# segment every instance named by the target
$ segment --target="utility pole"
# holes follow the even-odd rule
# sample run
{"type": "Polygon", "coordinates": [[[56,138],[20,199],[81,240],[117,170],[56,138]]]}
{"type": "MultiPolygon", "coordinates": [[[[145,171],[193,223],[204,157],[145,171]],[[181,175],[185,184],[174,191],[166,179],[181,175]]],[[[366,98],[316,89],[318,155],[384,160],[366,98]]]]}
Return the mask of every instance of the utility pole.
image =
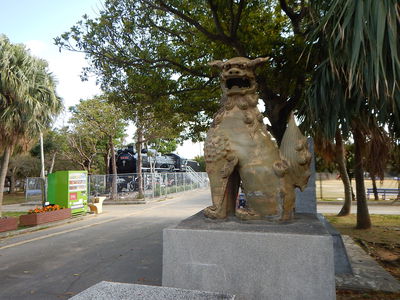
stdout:
{"type": "Polygon", "coordinates": [[[42,206],[45,206],[47,199],[47,189],[45,173],[44,158],[43,136],[43,134],[40,130],[40,147],[41,165],[41,176],[43,184],[42,195],[42,206]]]}
{"type": "Polygon", "coordinates": [[[43,179],[45,179],[45,172],[44,159],[44,155],[43,138],[43,134],[44,133],[40,132],[40,148],[41,164],[41,176],[39,176],[43,179]]]}

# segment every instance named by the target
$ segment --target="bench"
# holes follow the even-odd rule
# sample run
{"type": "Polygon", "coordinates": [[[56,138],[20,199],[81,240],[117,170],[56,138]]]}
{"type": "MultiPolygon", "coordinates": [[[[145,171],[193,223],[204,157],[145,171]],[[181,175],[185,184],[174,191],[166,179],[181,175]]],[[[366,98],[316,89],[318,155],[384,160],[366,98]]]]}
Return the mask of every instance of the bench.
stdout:
{"type": "Polygon", "coordinates": [[[90,211],[96,213],[96,214],[100,214],[102,213],[102,209],[103,201],[107,198],[105,197],[94,197],[92,203],[89,203],[90,211]]]}
{"type": "MultiPolygon", "coordinates": [[[[398,196],[400,193],[400,189],[394,188],[377,188],[377,191],[378,195],[383,195],[382,199],[385,200],[386,200],[386,195],[394,195],[398,196]]],[[[374,189],[372,188],[368,188],[367,191],[367,196],[369,200],[371,193],[373,196],[374,192],[374,189]]]]}

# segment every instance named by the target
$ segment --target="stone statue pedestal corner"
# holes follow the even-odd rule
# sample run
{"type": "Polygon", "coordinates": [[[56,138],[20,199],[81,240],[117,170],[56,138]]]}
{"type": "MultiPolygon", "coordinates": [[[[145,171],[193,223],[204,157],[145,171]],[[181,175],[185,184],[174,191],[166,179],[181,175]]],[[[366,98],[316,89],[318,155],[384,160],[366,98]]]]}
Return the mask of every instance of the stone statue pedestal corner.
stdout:
{"type": "Polygon", "coordinates": [[[163,236],[163,269],[162,286],[235,294],[240,299],[335,299],[335,282],[334,259],[332,238],[318,218],[311,214],[296,215],[293,221],[285,224],[273,223],[262,221],[239,221],[234,218],[226,220],[211,220],[204,217],[201,212],[181,222],[176,226],[164,229],[163,236]]]}

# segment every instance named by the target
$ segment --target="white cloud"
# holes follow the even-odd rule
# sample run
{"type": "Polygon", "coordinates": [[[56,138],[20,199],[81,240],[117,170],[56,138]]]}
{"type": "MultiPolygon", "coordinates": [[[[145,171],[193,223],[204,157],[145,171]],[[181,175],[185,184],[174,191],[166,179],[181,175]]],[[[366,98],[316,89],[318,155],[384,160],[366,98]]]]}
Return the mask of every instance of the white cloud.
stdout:
{"type": "MultiPolygon", "coordinates": [[[[63,99],[63,103],[66,109],[71,106],[78,104],[80,99],[86,99],[101,93],[99,86],[96,86],[95,79],[90,77],[88,81],[81,81],[80,76],[83,67],[88,66],[83,53],[72,52],[64,50],[61,53],[56,46],[39,40],[30,40],[25,43],[30,50],[32,55],[45,59],[49,65],[49,71],[53,73],[57,81],[57,94],[63,99]]],[[[65,124],[69,118],[69,114],[66,112],[59,116],[56,122],[56,126],[61,126],[65,124]]]]}
{"type": "Polygon", "coordinates": [[[47,47],[46,43],[43,42],[38,40],[31,40],[25,43],[25,44],[28,49],[30,49],[31,53],[32,54],[36,56],[41,57],[40,54],[44,52],[47,47]]]}
{"type": "Polygon", "coordinates": [[[184,145],[178,145],[176,153],[181,156],[188,159],[192,159],[196,156],[200,155],[204,155],[203,150],[204,144],[202,143],[193,143],[190,141],[186,141],[182,144],[184,145]]]}

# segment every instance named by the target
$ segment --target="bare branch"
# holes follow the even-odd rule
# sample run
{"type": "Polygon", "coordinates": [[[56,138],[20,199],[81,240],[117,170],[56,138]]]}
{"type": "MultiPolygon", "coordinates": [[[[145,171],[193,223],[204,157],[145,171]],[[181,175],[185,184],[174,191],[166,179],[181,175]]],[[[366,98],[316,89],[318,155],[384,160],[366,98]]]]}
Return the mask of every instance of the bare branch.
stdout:
{"type": "Polygon", "coordinates": [[[166,12],[171,13],[195,27],[199,31],[209,38],[210,40],[217,41],[221,42],[234,48],[238,55],[246,56],[246,53],[243,47],[238,40],[228,36],[223,33],[222,27],[221,26],[222,34],[215,34],[209,31],[194,19],[180,11],[171,6],[167,4],[162,0],[155,0],[160,5],[156,5],[152,2],[148,0],[142,0],[152,8],[162,10],[166,12]]]}
{"type": "Polygon", "coordinates": [[[289,18],[291,21],[293,28],[293,33],[302,35],[305,34],[301,32],[300,25],[301,20],[303,19],[306,14],[308,10],[308,6],[307,8],[303,0],[301,2],[301,9],[299,13],[296,13],[292,8],[287,5],[287,0],[279,0],[279,1],[281,8],[289,18]]]}
{"type": "Polygon", "coordinates": [[[233,0],[230,0],[228,6],[229,4],[230,20],[231,20],[230,27],[230,35],[233,36],[234,34],[234,22],[235,18],[233,6],[233,0]]]}
{"type": "Polygon", "coordinates": [[[171,30],[165,27],[160,26],[158,25],[150,19],[147,21],[154,27],[158,29],[163,32],[165,32],[171,35],[172,36],[176,37],[181,43],[187,44],[186,42],[178,33],[171,30]]]}
{"type": "Polygon", "coordinates": [[[297,17],[297,16],[293,9],[288,6],[286,0],[279,0],[280,5],[282,9],[285,13],[291,20],[293,22],[297,17]]]}
{"type": "Polygon", "coordinates": [[[245,6],[246,2],[246,0],[241,0],[238,7],[238,10],[234,19],[232,28],[231,32],[231,36],[234,37],[236,37],[238,28],[239,28],[240,21],[242,12],[245,6]]]}
{"type": "Polygon", "coordinates": [[[208,3],[210,7],[212,14],[215,26],[216,26],[217,32],[218,32],[220,36],[222,36],[226,38],[228,38],[224,32],[224,31],[221,25],[218,15],[217,9],[218,9],[216,4],[212,1],[214,0],[208,0],[208,3]]]}
{"type": "Polygon", "coordinates": [[[154,9],[157,9],[162,10],[166,12],[169,12],[177,16],[181,19],[187,22],[193,26],[202,33],[212,40],[216,41],[220,40],[221,37],[209,31],[194,19],[186,15],[182,12],[167,4],[164,1],[160,0],[156,0],[156,2],[160,5],[155,5],[152,1],[146,0],[144,0],[145,3],[154,9]]]}

